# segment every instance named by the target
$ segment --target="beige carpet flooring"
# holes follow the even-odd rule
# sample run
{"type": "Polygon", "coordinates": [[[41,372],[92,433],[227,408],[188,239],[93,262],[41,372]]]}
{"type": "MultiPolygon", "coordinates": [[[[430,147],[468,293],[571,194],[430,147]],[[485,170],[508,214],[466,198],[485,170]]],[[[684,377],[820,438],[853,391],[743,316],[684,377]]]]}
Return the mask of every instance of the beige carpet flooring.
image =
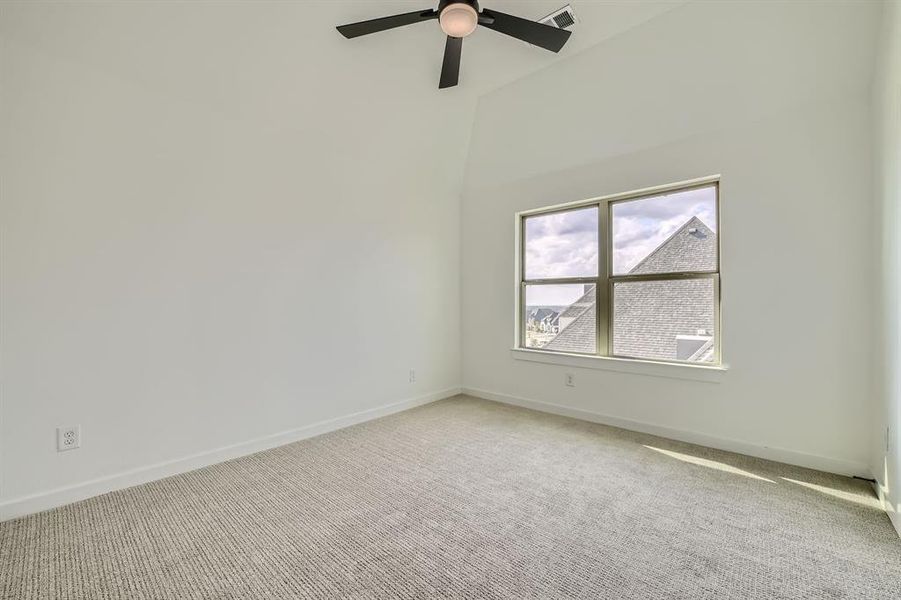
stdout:
{"type": "Polygon", "coordinates": [[[0,599],[142,599],[433,598],[766,599],[901,598],[901,542],[877,505],[867,483],[469,398],[459,397],[330,434],[0,525],[0,599]]]}

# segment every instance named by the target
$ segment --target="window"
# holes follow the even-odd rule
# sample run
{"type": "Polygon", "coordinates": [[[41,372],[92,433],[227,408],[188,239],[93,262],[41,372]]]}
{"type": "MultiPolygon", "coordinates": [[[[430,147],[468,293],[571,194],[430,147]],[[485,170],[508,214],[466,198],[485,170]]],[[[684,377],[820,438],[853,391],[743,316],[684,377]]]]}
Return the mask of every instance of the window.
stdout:
{"type": "Polygon", "coordinates": [[[523,349],[671,362],[720,364],[719,298],[720,294],[718,215],[719,187],[716,179],[700,183],[678,186],[648,193],[627,194],[572,205],[520,214],[519,346],[523,349]]]}

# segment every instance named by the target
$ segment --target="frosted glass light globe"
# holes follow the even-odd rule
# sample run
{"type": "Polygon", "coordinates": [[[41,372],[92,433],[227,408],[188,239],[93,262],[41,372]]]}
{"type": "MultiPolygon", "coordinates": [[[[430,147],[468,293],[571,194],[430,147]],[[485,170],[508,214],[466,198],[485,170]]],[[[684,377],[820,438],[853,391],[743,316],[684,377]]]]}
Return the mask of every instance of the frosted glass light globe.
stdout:
{"type": "Polygon", "coordinates": [[[476,28],[478,24],[478,13],[471,5],[460,2],[448,5],[441,13],[439,17],[439,22],[442,29],[449,37],[462,38],[471,34],[476,28]]]}

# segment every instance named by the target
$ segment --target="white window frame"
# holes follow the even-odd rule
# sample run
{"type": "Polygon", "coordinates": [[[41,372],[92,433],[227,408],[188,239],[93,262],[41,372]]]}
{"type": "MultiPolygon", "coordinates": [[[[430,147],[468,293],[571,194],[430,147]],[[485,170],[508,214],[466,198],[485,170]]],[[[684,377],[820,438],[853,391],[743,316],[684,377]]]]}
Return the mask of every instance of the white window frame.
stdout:
{"type": "Polygon", "coordinates": [[[580,359],[587,358],[615,359],[619,361],[724,369],[722,358],[722,340],[721,245],[720,176],[713,176],[670,184],[570,203],[519,212],[516,216],[516,314],[514,350],[526,355],[516,357],[539,362],[558,362],[527,355],[561,355],[580,359]],[[611,234],[612,209],[615,204],[663,195],[710,187],[715,189],[717,262],[715,269],[704,271],[688,271],[658,274],[614,275],[612,265],[612,238],[611,234]],[[635,281],[669,281],[687,279],[712,279],[714,288],[714,361],[705,363],[674,360],[664,360],[618,355],[613,352],[613,287],[616,283],[635,281]],[[596,276],[581,277],[527,279],[525,275],[526,238],[525,225],[527,218],[597,206],[598,212],[598,272],[596,276]],[[526,292],[527,285],[594,284],[596,288],[596,353],[578,353],[527,347],[525,342],[526,292]]]}

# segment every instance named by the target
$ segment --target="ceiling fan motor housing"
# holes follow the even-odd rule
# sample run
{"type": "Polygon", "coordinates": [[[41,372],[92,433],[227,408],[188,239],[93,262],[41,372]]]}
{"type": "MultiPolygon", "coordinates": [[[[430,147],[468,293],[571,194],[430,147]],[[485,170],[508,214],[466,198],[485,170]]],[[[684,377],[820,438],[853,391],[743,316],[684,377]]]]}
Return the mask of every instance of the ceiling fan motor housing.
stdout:
{"type": "Polygon", "coordinates": [[[454,4],[465,4],[470,6],[475,9],[478,14],[479,10],[479,5],[477,0],[440,0],[437,10],[439,14],[448,6],[454,4]]]}
{"type": "Polygon", "coordinates": [[[439,0],[437,9],[415,11],[338,26],[337,31],[348,39],[419,23],[436,20],[447,37],[439,87],[443,89],[458,85],[463,40],[477,29],[483,27],[553,52],[559,52],[571,35],[570,31],[527,19],[487,9],[481,13],[478,0],[439,0]]]}

